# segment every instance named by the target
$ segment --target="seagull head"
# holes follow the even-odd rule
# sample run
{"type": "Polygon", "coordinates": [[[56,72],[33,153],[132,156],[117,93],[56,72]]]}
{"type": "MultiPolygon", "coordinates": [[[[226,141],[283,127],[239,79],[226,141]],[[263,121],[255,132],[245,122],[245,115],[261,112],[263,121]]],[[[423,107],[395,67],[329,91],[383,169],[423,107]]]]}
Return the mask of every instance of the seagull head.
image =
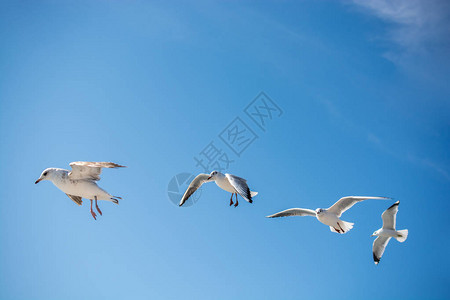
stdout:
{"type": "Polygon", "coordinates": [[[378,236],[379,235],[379,231],[381,230],[378,230],[374,232],[371,236],[371,237],[375,236],[378,236]]]}
{"type": "Polygon", "coordinates": [[[220,173],[217,171],[212,171],[210,174],[209,178],[207,179],[210,180],[215,180],[215,177],[220,173]]]}
{"type": "Polygon", "coordinates": [[[35,185],[36,184],[43,180],[51,180],[53,172],[57,169],[54,168],[48,168],[44,170],[38,180],[35,181],[35,185]]]}
{"type": "Polygon", "coordinates": [[[315,210],[317,215],[318,215],[324,211],[322,208],[318,208],[315,210]]]}

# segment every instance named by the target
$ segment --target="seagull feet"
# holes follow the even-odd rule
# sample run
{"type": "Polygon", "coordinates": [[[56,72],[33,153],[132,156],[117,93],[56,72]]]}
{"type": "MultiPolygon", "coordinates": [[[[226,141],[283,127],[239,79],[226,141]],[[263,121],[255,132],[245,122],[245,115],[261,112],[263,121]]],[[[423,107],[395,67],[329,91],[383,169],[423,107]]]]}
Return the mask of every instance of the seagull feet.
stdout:
{"type": "Polygon", "coordinates": [[[232,206],[234,202],[233,203],[232,197],[233,199],[233,194],[232,194],[230,200],[230,202],[229,206],[232,206]]]}
{"type": "Polygon", "coordinates": [[[102,215],[102,213],[97,204],[97,196],[95,196],[95,204],[96,208],[100,215],[102,215]]]}
{"type": "MultiPolygon", "coordinates": [[[[96,221],[96,216],[95,212],[94,212],[92,207],[93,205],[93,201],[94,200],[90,199],[91,207],[90,205],[90,210],[91,214],[96,221]]],[[[95,199],[96,200],[97,200],[96,196],[95,199]]],[[[97,206],[97,201],[96,204],[97,206]]],[[[97,208],[98,210],[98,207],[97,208]]]]}
{"type": "Polygon", "coordinates": [[[96,220],[96,216],[95,212],[91,209],[91,211],[90,211],[94,219],[96,220]]]}
{"type": "Polygon", "coordinates": [[[339,223],[337,223],[343,234],[345,232],[342,228],[339,223]]]}
{"type": "Polygon", "coordinates": [[[96,208],[99,214],[102,216],[102,212],[98,206],[96,204],[96,208]]]}
{"type": "Polygon", "coordinates": [[[239,204],[237,200],[236,201],[234,205],[234,207],[237,207],[239,204]]]}

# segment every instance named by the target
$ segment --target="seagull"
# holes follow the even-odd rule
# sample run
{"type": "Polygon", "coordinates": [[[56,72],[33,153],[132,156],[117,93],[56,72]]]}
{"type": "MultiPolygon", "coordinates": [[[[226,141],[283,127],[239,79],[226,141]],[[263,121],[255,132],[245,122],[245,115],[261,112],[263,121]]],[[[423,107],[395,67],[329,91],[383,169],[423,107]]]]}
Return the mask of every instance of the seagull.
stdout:
{"type": "Polygon", "coordinates": [[[123,199],[120,197],[111,195],[97,185],[96,181],[100,180],[100,176],[102,168],[113,168],[126,167],[124,166],[110,162],[85,162],[79,161],[70,163],[73,171],[57,168],[48,168],[44,170],[39,178],[35,183],[36,184],[44,180],[49,180],[69,197],[73,201],[78,205],[82,205],[82,198],[90,199],[91,204],[90,211],[94,219],[96,220],[96,215],[92,208],[93,200],[95,200],[95,205],[99,214],[103,215],[97,204],[97,200],[105,200],[118,204],[118,199],[123,199]]]}
{"type": "Polygon", "coordinates": [[[184,194],[178,206],[182,206],[197,189],[201,187],[204,183],[208,182],[215,181],[218,186],[222,189],[228,192],[232,193],[230,200],[230,206],[233,205],[233,195],[237,196],[236,197],[236,201],[233,207],[237,207],[239,203],[238,202],[237,193],[250,203],[254,201],[251,199],[259,193],[250,191],[246,180],[237,176],[229,174],[224,174],[217,171],[213,171],[209,174],[199,174],[190,184],[188,188],[184,194]]]}
{"type": "Polygon", "coordinates": [[[391,238],[395,238],[398,242],[403,242],[407,239],[408,233],[407,229],[397,231],[395,228],[396,224],[396,217],[400,201],[399,200],[382,213],[383,227],[372,234],[372,236],[377,236],[373,244],[373,254],[374,264],[378,265],[388,243],[391,238]]]}
{"type": "Polygon", "coordinates": [[[353,223],[343,221],[339,219],[343,213],[354,205],[358,202],[369,199],[392,199],[385,197],[377,197],[355,196],[348,196],[340,199],[333,205],[327,209],[317,208],[315,211],[310,209],[296,208],[291,208],[266,217],[270,218],[292,216],[314,216],[322,223],[326,225],[330,226],[330,231],[338,233],[343,234],[347,232],[353,228],[353,223]]]}

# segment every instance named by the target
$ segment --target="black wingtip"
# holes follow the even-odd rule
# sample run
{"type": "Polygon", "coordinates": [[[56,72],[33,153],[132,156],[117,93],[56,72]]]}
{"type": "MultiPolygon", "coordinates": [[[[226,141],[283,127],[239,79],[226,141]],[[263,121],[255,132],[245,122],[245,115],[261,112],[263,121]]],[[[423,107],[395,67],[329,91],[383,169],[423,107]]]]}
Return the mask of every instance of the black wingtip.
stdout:
{"type": "Polygon", "coordinates": [[[390,209],[396,206],[399,206],[400,202],[401,201],[398,201],[396,202],[387,209],[390,209]]]}
{"type": "Polygon", "coordinates": [[[250,200],[247,202],[251,203],[253,202],[250,189],[247,187],[247,189],[246,194],[248,195],[246,195],[248,200],[250,200]]]}
{"type": "Polygon", "coordinates": [[[380,257],[379,259],[375,254],[374,252],[373,255],[374,262],[377,266],[380,261],[380,257]]]}

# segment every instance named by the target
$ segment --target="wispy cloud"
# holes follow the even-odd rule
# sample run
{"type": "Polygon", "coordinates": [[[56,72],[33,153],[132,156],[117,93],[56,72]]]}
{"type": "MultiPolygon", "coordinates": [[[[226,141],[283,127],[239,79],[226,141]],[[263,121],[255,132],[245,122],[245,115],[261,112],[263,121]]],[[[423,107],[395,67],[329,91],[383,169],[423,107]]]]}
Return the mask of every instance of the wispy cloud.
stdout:
{"type": "Polygon", "coordinates": [[[412,162],[416,164],[418,164],[431,169],[438,173],[450,181],[450,176],[449,172],[442,167],[442,166],[427,158],[418,157],[412,154],[408,154],[407,159],[412,162]]]}
{"type": "Polygon", "coordinates": [[[402,150],[396,151],[392,145],[386,144],[384,140],[360,124],[354,123],[351,117],[344,115],[332,101],[319,97],[317,100],[321,103],[329,114],[331,118],[335,119],[343,128],[352,132],[356,135],[363,139],[364,138],[377,149],[382,152],[401,161],[405,161],[437,173],[448,181],[450,181],[450,172],[446,170],[446,166],[444,164],[440,164],[427,157],[421,155],[417,155],[410,152],[406,152],[402,150]]]}
{"type": "Polygon", "coordinates": [[[386,38],[392,41],[400,47],[402,52],[412,52],[425,51],[427,48],[432,47],[437,43],[447,42],[450,31],[449,21],[450,9],[450,1],[442,0],[351,0],[353,4],[367,12],[372,14],[390,24],[386,33],[386,38]]]}

